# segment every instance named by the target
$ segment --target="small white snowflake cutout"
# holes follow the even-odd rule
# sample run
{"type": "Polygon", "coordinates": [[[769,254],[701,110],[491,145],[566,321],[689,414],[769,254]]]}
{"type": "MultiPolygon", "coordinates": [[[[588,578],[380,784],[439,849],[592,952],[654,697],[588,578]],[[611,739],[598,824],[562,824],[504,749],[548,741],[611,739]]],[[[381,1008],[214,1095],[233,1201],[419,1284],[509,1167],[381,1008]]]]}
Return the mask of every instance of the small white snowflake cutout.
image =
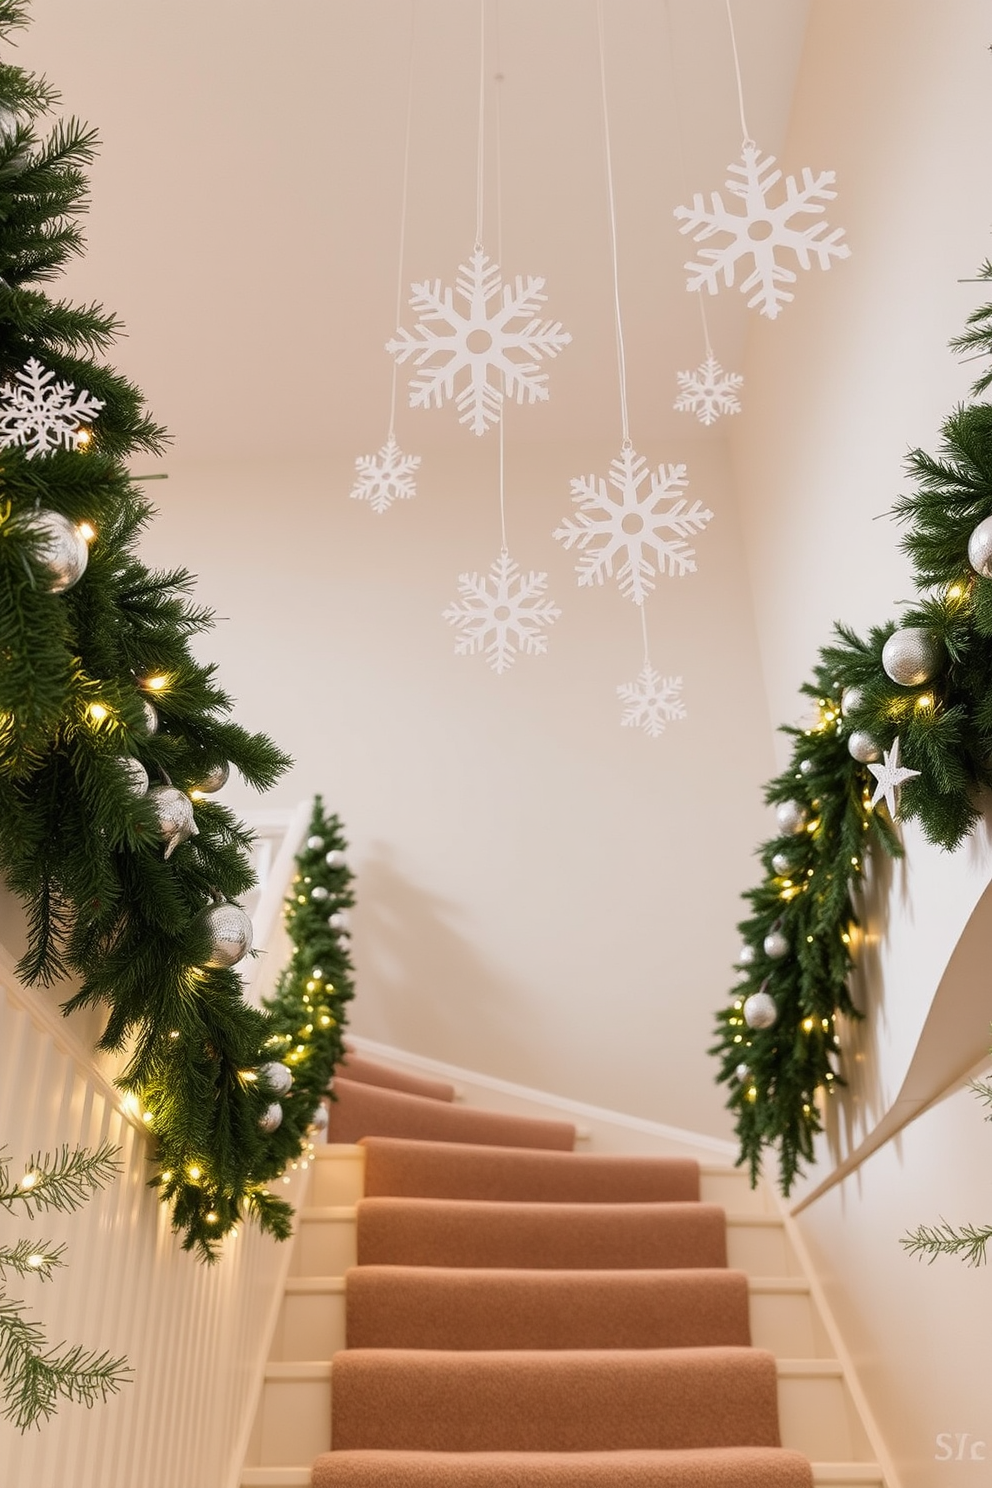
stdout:
{"type": "Polygon", "coordinates": [[[553,534],[568,550],[575,546],[584,554],[576,565],[579,587],[600,583],[614,574],[614,559],[623,555],[616,575],[622,594],[641,605],[654,587],[656,573],[677,577],[696,571],[695,551],[685,539],[706,527],[713,514],[697,500],[690,507],[684,495],[688,482],[685,465],[659,466],[656,472],[649,469],[646,460],[629,447],[611,462],[609,484],[618,495],[611,494],[604,479],[592,475],[571,480],[573,499],[580,509],[575,518],[566,518],[553,534]]]}
{"type": "Polygon", "coordinates": [[[646,661],[636,682],[617,686],[617,695],[626,705],[621,720],[621,726],[641,727],[651,738],[660,737],[669,722],[687,717],[685,706],[680,697],[682,677],[663,677],[646,661]]]}
{"type": "Polygon", "coordinates": [[[386,347],[400,365],[412,357],[419,374],[410,379],[410,407],[441,407],[446,399],[454,399],[461,421],[479,436],[500,420],[504,395],[529,404],[548,400],[547,373],[538,369],[541,358],[553,358],[572,339],[559,323],[540,319],[536,313],[545,300],[543,277],[516,277],[513,287],[503,284],[500,269],[477,247],[468,264],[460,265],[455,289],[442,289],[440,281],[413,283],[410,303],[420,320],[414,331],[399,329],[386,347]],[[464,310],[454,304],[455,292],[464,303],[464,310]]]}
{"type": "Polygon", "coordinates": [[[774,170],[775,156],[764,156],[752,141],[743,145],[742,162],[728,165],[727,190],[744,204],[742,212],[731,211],[718,192],[711,192],[711,208],[706,210],[702,193],[694,193],[692,207],[678,206],[673,214],[683,223],[679,230],[700,244],[720,234],[725,239],[719,246],[699,249],[699,261],[686,262],[688,290],[718,292],[720,274],[726,287],[734,286],[737,260],[752,259],[753,269],[740,284],[750,307],[758,306],[762,315],[776,319],[783,305],[795,298],[787,286],[796,282],[796,272],[777,260],[776,250],[792,252],[800,268],[809,270],[813,257],[821,269],[829,269],[833,260],[846,258],[851,254],[840,227],[829,231],[825,222],[796,226],[793,219],[823,215],[825,202],[835,199],[833,170],[816,174],[803,167],[801,188],[792,175],[785,177],[785,197],[774,206],[768,199],[774,187],[783,179],[781,170],[774,170]]]}
{"type": "Polygon", "coordinates": [[[81,423],[94,418],[105,404],[84,390],[79,392],[71,382],[56,382],[54,372],[46,371],[37,359],[31,358],[12,381],[0,388],[0,448],[23,447],[29,459],[60,447],[76,450],[81,442],[81,423]]]}
{"type": "Polygon", "coordinates": [[[902,766],[900,759],[900,740],[897,735],[890,749],[884,750],[882,763],[869,763],[867,768],[875,777],[877,782],[871,800],[871,806],[877,806],[883,798],[888,808],[889,814],[894,822],[898,817],[899,811],[900,788],[904,782],[920,775],[921,772],[902,766]]]}
{"type": "Polygon", "coordinates": [[[736,392],[743,384],[743,375],[725,371],[710,351],[702,364],[694,371],[677,372],[677,381],[681,392],[674,404],[675,411],[694,413],[702,424],[709,426],[722,415],[731,415],[741,412],[741,404],[736,392]]]}
{"type": "Polygon", "coordinates": [[[547,637],[544,631],[560,617],[561,611],[545,594],[548,575],[544,572],[523,574],[505,550],[491,565],[490,574],[464,573],[459,576],[458,588],[462,598],[445,609],[442,616],[459,631],[455,641],[455,653],[461,655],[484,653],[491,668],[499,675],[509,668],[520,650],[529,655],[544,655],[547,650],[547,637]]]}
{"type": "Polygon", "coordinates": [[[416,494],[416,484],[413,474],[420,466],[421,457],[417,455],[406,455],[399,448],[392,434],[376,456],[358,456],[354,463],[359,476],[350,494],[351,498],[369,501],[373,511],[380,514],[388,509],[395,500],[413,498],[416,494]]]}

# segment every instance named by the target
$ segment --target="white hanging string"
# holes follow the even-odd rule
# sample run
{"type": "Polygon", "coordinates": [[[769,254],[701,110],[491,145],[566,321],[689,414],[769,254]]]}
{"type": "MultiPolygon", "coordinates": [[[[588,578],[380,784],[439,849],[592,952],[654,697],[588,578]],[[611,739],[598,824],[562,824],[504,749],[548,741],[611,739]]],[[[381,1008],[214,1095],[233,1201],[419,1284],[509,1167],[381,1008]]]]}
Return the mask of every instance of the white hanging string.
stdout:
{"type": "Polygon", "coordinates": [[[650,667],[651,662],[648,639],[646,612],[646,605],[642,603],[639,607],[640,611],[643,646],[644,667],[650,667]]]}
{"type": "MultiPolygon", "coordinates": [[[[499,5],[497,0],[496,9],[496,107],[495,130],[496,194],[497,262],[502,265],[502,210],[501,95],[503,78],[500,61],[499,5]]],[[[506,408],[505,371],[502,375],[502,399],[498,433],[499,455],[499,493],[502,549],[503,556],[508,555],[505,503],[505,438],[504,433],[506,408]]]]}
{"type": "Polygon", "coordinates": [[[742,133],[742,145],[746,147],[754,143],[749,132],[745,116],[743,90],[740,63],[731,6],[731,0],[725,0],[731,40],[737,84],[740,118],[742,133]]]}
{"type": "Polygon", "coordinates": [[[484,116],[485,94],[485,0],[480,0],[479,13],[479,93],[477,151],[476,210],[475,248],[478,252],[483,247],[484,206],[484,116]]]}
{"type": "Polygon", "coordinates": [[[622,448],[631,449],[628,412],[625,353],[620,302],[615,197],[612,166],[606,79],[603,8],[603,0],[597,0],[597,14],[600,70],[607,180],[610,216],[616,338],[623,438],[622,448]]]}
{"type": "MultiPolygon", "coordinates": [[[[672,95],[674,106],[676,140],[681,182],[681,195],[688,196],[688,174],[686,168],[677,72],[675,64],[675,50],[672,29],[671,12],[669,0],[665,0],[665,11],[669,58],[669,66],[672,83],[672,95]]],[[[696,295],[702,322],[706,357],[711,358],[713,354],[709,334],[703,294],[700,290],[696,295]]]]}
{"type": "MultiPolygon", "coordinates": [[[[414,73],[415,29],[417,0],[411,0],[408,60],[408,79],[404,155],[403,162],[397,282],[395,326],[400,324],[403,308],[404,268],[408,197],[414,73]]],[[[394,441],[398,377],[398,361],[393,357],[390,404],[389,439],[394,441]]]]}

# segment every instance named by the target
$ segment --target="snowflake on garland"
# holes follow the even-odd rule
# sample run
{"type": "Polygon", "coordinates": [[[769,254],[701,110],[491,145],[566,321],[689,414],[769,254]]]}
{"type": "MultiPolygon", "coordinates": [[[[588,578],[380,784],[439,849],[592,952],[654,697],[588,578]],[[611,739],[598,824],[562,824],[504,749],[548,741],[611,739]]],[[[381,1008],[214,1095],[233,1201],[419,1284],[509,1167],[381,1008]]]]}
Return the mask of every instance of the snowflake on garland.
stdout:
{"type": "Polygon", "coordinates": [[[622,594],[641,605],[654,587],[655,573],[678,577],[696,571],[695,551],[685,539],[704,528],[714,515],[697,500],[690,507],[683,494],[688,484],[685,465],[659,466],[655,473],[631,447],[611,462],[609,483],[619,494],[618,500],[608,491],[606,481],[592,475],[570,481],[574,501],[581,509],[575,519],[567,518],[552,534],[569,549],[576,545],[584,554],[576,566],[580,588],[613,577],[615,557],[624,555],[616,574],[622,594]]]}
{"type": "Polygon", "coordinates": [[[22,371],[15,374],[15,380],[0,387],[0,448],[23,447],[29,459],[60,447],[75,450],[88,439],[80,425],[97,415],[105,405],[86,391],[77,391],[69,381],[54,382],[55,373],[45,370],[37,359],[30,358],[22,371]]]}
{"type": "Polygon", "coordinates": [[[677,381],[681,392],[674,404],[675,411],[694,413],[702,424],[709,426],[723,414],[735,414],[741,412],[741,403],[736,393],[743,383],[743,375],[725,371],[710,351],[705,360],[696,370],[677,373],[677,381]]]}
{"type": "Polygon", "coordinates": [[[463,599],[450,605],[442,616],[460,632],[455,641],[455,653],[461,655],[484,653],[491,668],[499,675],[511,666],[518,651],[531,655],[544,655],[547,650],[547,637],[543,631],[560,617],[561,612],[549,598],[543,597],[547,586],[547,573],[522,573],[504,549],[487,575],[463,573],[459,577],[459,592],[463,599]]]}
{"type": "Polygon", "coordinates": [[[834,171],[823,171],[815,176],[809,168],[803,168],[801,189],[792,175],[785,177],[785,199],[773,206],[768,200],[769,194],[782,178],[782,171],[773,169],[775,156],[762,157],[757,146],[748,141],[743,147],[742,162],[728,165],[727,190],[743,202],[743,212],[730,211],[719,192],[711,193],[711,210],[706,210],[702,193],[694,194],[692,207],[678,206],[673,215],[682,220],[681,233],[692,233],[696,242],[703,242],[721,233],[727,240],[719,247],[699,249],[699,260],[683,265],[691,273],[686,286],[691,292],[705,288],[716,295],[721,272],[728,288],[734,283],[737,260],[751,257],[754,267],[741,284],[741,292],[750,296],[748,307],[760,306],[760,313],[774,319],[794,296],[786,287],[796,281],[796,272],[777,261],[776,250],[791,251],[801,268],[808,270],[814,256],[820,268],[829,269],[832,258],[843,259],[851,254],[840,227],[827,232],[827,223],[793,226],[793,218],[823,214],[825,202],[835,199],[834,171]]]}
{"type": "Polygon", "coordinates": [[[465,304],[464,312],[454,304],[454,291],[449,287],[442,290],[440,280],[412,284],[411,304],[421,322],[413,332],[400,328],[386,347],[400,365],[411,357],[421,373],[410,380],[410,407],[440,407],[453,397],[461,420],[479,436],[500,420],[504,395],[529,404],[548,400],[547,376],[537,365],[543,357],[553,358],[572,339],[559,322],[538,319],[536,312],[546,299],[543,277],[516,277],[513,287],[502,284],[500,268],[477,247],[468,264],[460,265],[455,289],[465,304]],[[460,377],[461,386],[455,395],[455,380],[460,377]]]}
{"type": "Polygon", "coordinates": [[[351,498],[369,501],[373,511],[382,514],[395,500],[413,498],[416,494],[416,483],[413,477],[421,462],[420,455],[405,455],[400,449],[392,433],[376,456],[358,456],[354,463],[359,477],[350,493],[351,498]]]}
{"type": "Polygon", "coordinates": [[[660,737],[669,721],[684,719],[687,715],[685,706],[679,695],[682,687],[682,677],[663,677],[646,661],[635,683],[617,686],[617,696],[626,704],[621,721],[621,726],[641,727],[652,738],[660,737]]]}

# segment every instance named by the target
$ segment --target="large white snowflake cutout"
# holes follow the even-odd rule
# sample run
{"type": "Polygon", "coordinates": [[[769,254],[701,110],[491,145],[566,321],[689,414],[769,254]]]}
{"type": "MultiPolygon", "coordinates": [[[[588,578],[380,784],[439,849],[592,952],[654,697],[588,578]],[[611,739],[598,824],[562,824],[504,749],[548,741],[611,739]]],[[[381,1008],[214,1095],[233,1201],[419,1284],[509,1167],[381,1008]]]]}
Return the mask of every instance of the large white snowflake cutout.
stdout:
{"type": "Polygon", "coordinates": [[[0,389],[0,448],[24,447],[28,459],[61,447],[74,450],[86,441],[80,424],[98,415],[105,403],[85,391],[77,391],[72,383],[65,381],[56,382],[54,372],[46,371],[37,359],[31,358],[20,372],[0,389]]]}
{"type": "Polygon", "coordinates": [[[776,250],[790,250],[801,268],[808,270],[814,257],[821,268],[829,269],[832,259],[848,258],[850,250],[839,227],[828,232],[824,222],[795,226],[792,219],[822,215],[825,202],[835,199],[835,172],[825,170],[814,176],[810,168],[803,168],[801,189],[792,175],[785,177],[785,197],[775,206],[768,201],[769,194],[782,178],[781,170],[773,170],[775,156],[762,157],[757,146],[747,141],[742,150],[742,163],[728,165],[727,190],[743,202],[743,211],[735,212],[726,207],[719,192],[711,192],[711,208],[706,210],[702,193],[694,194],[692,207],[678,206],[673,214],[682,221],[681,233],[692,233],[696,242],[704,242],[721,233],[726,239],[719,247],[699,249],[699,260],[683,265],[690,273],[686,288],[717,294],[721,272],[728,288],[735,283],[735,267],[739,259],[752,258],[754,267],[741,284],[741,292],[749,296],[748,307],[760,306],[760,313],[774,319],[794,295],[785,287],[797,281],[795,271],[776,260],[776,250]]]}
{"type": "Polygon", "coordinates": [[[463,597],[446,608],[442,616],[459,631],[455,643],[455,654],[464,655],[484,652],[489,665],[500,675],[511,666],[518,651],[531,655],[541,655],[547,652],[547,637],[544,631],[560,617],[561,612],[549,598],[543,597],[547,586],[547,572],[522,574],[505,549],[491,566],[489,574],[464,573],[459,576],[459,593],[463,597]]]}
{"type": "Polygon", "coordinates": [[[655,573],[678,577],[696,571],[695,551],[685,539],[703,529],[714,515],[697,500],[690,507],[683,494],[688,484],[685,465],[659,466],[655,473],[631,447],[611,462],[609,482],[618,495],[609,492],[606,481],[592,475],[571,480],[573,499],[580,509],[575,518],[567,518],[552,534],[568,548],[577,547],[583,554],[576,566],[580,588],[613,577],[615,558],[624,555],[616,574],[622,594],[640,605],[654,588],[655,573]]]}
{"type": "Polygon", "coordinates": [[[500,268],[477,247],[468,264],[460,265],[455,288],[465,307],[456,307],[452,288],[442,289],[440,281],[413,283],[410,303],[420,320],[414,331],[399,329],[386,348],[400,364],[412,357],[419,374],[410,380],[410,407],[441,407],[445,399],[454,399],[461,420],[478,436],[499,422],[504,394],[523,404],[548,400],[547,373],[538,369],[541,358],[553,358],[572,338],[557,322],[539,319],[536,312],[546,299],[543,277],[516,277],[513,287],[502,284],[500,268]]]}
{"type": "Polygon", "coordinates": [[[675,411],[694,413],[702,424],[709,426],[722,415],[739,413],[742,407],[736,391],[743,385],[743,375],[725,371],[710,351],[702,364],[695,371],[677,372],[677,381],[681,392],[674,404],[675,411]]]}
{"type": "Polygon", "coordinates": [[[355,499],[367,500],[375,513],[383,513],[395,500],[413,498],[416,494],[416,484],[413,474],[420,466],[421,457],[417,455],[406,455],[400,449],[391,433],[376,456],[358,456],[354,463],[359,476],[349,495],[355,499]]]}
{"type": "Polygon", "coordinates": [[[663,733],[668,722],[686,718],[686,708],[679,695],[682,687],[682,677],[663,677],[647,661],[634,684],[623,684],[617,687],[617,696],[626,704],[621,721],[622,726],[641,727],[652,738],[658,737],[663,733]]]}

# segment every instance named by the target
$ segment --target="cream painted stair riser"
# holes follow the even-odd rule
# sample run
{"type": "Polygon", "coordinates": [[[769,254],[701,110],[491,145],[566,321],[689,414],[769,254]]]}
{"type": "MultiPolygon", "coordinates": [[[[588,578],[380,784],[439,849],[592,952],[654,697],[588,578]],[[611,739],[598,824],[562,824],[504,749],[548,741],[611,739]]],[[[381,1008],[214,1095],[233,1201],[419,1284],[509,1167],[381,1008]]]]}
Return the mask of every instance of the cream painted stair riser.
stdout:
{"type": "MultiPolygon", "coordinates": [[[[859,1412],[857,1386],[840,1360],[816,1291],[795,1245],[792,1224],[777,1211],[766,1189],[751,1190],[743,1172],[716,1165],[702,1165],[702,1200],[723,1205],[728,1214],[728,1264],[748,1273],[753,1343],[774,1353],[778,1361],[780,1422],[783,1445],[805,1453],[813,1462],[816,1488],[899,1488],[892,1476],[883,1474],[859,1412]]],[[[311,1459],[330,1447],[330,1356],[345,1344],[344,1271],[356,1262],[356,1204],[363,1192],[363,1151],[360,1147],[328,1146],[317,1149],[309,1193],[299,1217],[298,1233],[242,1477],[241,1488],[302,1488],[309,1483],[311,1459]]]]}

